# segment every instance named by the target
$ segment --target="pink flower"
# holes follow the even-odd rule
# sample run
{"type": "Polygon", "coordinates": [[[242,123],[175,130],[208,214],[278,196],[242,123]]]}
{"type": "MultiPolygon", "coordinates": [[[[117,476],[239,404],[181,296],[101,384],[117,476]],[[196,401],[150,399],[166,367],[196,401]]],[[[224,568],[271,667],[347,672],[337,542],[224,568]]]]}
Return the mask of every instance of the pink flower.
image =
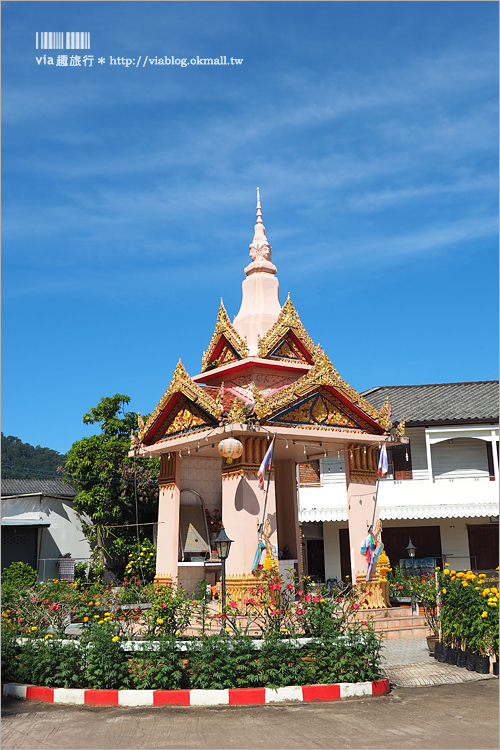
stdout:
{"type": "Polygon", "coordinates": [[[368,591],[368,595],[371,596],[373,595],[373,592],[370,591],[369,593],[368,591]]]}
{"type": "Polygon", "coordinates": [[[337,603],[340,603],[342,601],[341,597],[338,597],[337,599],[337,603]]]}
{"type": "Polygon", "coordinates": [[[360,605],[357,603],[353,603],[352,607],[354,608],[352,609],[357,609],[360,605]]]}
{"type": "Polygon", "coordinates": [[[293,590],[294,586],[293,588],[293,584],[289,583],[287,586],[288,590],[291,590],[289,591],[293,590]]]}
{"type": "Polygon", "coordinates": [[[197,606],[197,602],[195,601],[193,601],[192,604],[193,607],[196,607],[197,606]]]}
{"type": "Polygon", "coordinates": [[[219,614],[215,613],[217,614],[214,614],[214,619],[219,619],[219,614]]]}
{"type": "Polygon", "coordinates": [[[296,611],[298,616],[299,615],[303,615],[305,612],[306,611],[302,609],[298,609],[296,611]]]}
{"type": "Polygon", "coordinates": [[[161,608],[165,608],[166,606],[166,604],[165,603],[161,603],[160,606],[161,608]]]}
{"type": "Polygon", "coordinates": [[[258,587],[258,591],[259,593],[263,593],[263,588],[260,584],[258,587]]]}
{"type": "Polygon", "coordinates": [[[237,607],[237,606],[236,602],[230,602],[230,606],[232,609],[236,609],[237,607]]]}
{"type": "Polygon", "coordinates": [[[313,598],[313,602],[317,603],[320,602],[320,597],[316,596],[314,597],[313,598]]]}
{"type": "Polygon", "coordinates": [[[362,626],[363,625],[366,625],[366,621],[361,621],[362,626]]]}
{"type": "Polygon", "coordinates": [[[307,601],[310,601],[312,598],[312,596],[313,595],[309,594],[305,596],[305,600],[307,601]]]}
{"type": "Polygon", "coordinates": [[[37,600],[36,596],[35,598],[34,596],[32,599],[33,602],[36,602],[37,600]]]}

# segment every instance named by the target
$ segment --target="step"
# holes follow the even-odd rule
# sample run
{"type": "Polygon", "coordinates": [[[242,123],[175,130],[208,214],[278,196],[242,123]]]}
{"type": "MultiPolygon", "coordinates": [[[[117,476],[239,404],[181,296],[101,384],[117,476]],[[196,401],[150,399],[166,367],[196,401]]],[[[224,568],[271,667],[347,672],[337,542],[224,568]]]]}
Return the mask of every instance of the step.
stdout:
{"type": "Polygon", "coordinates": [[[411,607],[390,607],[382,609],[361,609],[356,612],[355,618],[363,620],[368,615],[374,618],[375,621],[383,619],[392,618],[390,619],[405,618],[411,615],[411,607]]]}
{"type": "Polygon", "coordinates": [[[380,620],[373,623],[375,631],[384,631],[394,629],[406,630],[413,628],[426,626],[424,617],[416,616],[402,619],[394,619],[380,620]]]}
{"type": "Polygon", "coordinates": [[[378,632],[382,634],[384,640],[389,640],[413,638],[425,638],[429,633],[428,627],[424,625],[415,627],[402,629],[398,628],[392,628],[378,632]]]}

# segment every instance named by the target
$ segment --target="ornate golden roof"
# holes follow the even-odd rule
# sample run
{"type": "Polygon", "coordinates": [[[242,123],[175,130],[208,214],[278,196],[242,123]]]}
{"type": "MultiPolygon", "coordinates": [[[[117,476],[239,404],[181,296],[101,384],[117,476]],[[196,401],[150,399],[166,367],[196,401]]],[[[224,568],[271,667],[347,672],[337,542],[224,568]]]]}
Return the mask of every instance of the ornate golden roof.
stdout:
{"type": "MultiPolygon", "coordinates": [[[[259,335],[258,342],[258,355],[262,358],[267,358],[279,345],[286,338],[287,334],[291,331],[310,356],[310,361],[313,363],[318,354],[319,348],[313,342],[300,320],[299,316],[292,303],[289,294],[277,320],[262,339],[259,335]]],[[[283,357],[286,362],[287,357],[283,357]]]]}
{"type": "MultiPolygon", "coordinates": [[[[206,371],[210,366],[214,364],[212,359],[217,346],[222,336],[223,336],[229,345],[240,358],[244,358],[248,355],[247,344],[239,335],[231,323],[228,316],[221,298],[215,329],[208,347],[202,357],[202,365],[201,372],[206,371]]],[[[239,358],[236,355],[234,359],[239,358]]]]}
{"type": "Polygon", "coordinates": [[[190,401],[195,403],[216,420],[218,424],[220,410],[217,406],[216,401],[203,390],[198,384],[193,381],[187,373],[180,358],[169,386],[163,395],[158,404],[150,416],[144,428],[139,431],[139,440],[142,442],[158,418],[167,406],[169,401],[175,394],[182,393],[190,401]]]}

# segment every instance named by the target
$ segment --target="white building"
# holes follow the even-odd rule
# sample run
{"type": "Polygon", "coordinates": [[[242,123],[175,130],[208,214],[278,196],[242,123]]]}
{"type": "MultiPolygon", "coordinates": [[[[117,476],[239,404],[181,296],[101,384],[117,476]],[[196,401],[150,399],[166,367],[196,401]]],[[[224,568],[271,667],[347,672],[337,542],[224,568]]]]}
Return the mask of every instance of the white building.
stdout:
{"type": "MultiPolygon", "coordinates": [[[[406,549],[410,539],[416,548],[416,559],[435,558],[437,566],[447,561],[457,570],[490,570],[498,566],[498,491],[499,483],[498,436],[499,394],[498,381],[474,382],[408,386],[375,387],[361,394],[379,410],[388,397],[392,408],[391,419],[398,422],[404,418],[409,445],[400,445],[389,449],[389,473],[379,484],[378,499],[385,549],[393,565],[408,558],[406,549]]],[[[344,454],[338,453],[299,466],[299,519],[301,523],[304,565],[307,573],[318,581],[349,576],[350,568],[344,454]]],[[[352,540],[353,544],[360,546],[363,540],[352,540]]]]}
{"type": "Polygon", "coordinates": [[[73,502],[78,490],[59,479],[2,479],[1,502],[2,552],[1,558],[2,568],[7,567],[13,562],[20,561],[27,563],[38,571],[39,580],[58,577],[57,561],[59,556],[69,553],[74,560],[88,560],[90,553],[89,544],[82,531],[80,516],[73,507],[73,502]]]}

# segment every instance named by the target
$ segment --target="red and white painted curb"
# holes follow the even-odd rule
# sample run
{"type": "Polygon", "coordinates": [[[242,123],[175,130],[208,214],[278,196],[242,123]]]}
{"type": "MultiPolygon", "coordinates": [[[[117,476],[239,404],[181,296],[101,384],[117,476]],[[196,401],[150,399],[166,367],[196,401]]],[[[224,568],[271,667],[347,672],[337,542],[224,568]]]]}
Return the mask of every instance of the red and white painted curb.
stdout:
{"type": "Polygon", "coordinates": [[[389,692],[388,678],[371,682],[357,683],[347,683],[284,687],[273,689],[263,687],[234,689],[210,690],[105,690],[71,689],[40,687],[14,683],[2,683],[2,695],[28,700],[41,700],[48,703],[111,706],[157,706],[168,705],[201,706],[265,704],[289,701],[301,702],[326,701],[356,697],[383,695],[389,692]]]}

